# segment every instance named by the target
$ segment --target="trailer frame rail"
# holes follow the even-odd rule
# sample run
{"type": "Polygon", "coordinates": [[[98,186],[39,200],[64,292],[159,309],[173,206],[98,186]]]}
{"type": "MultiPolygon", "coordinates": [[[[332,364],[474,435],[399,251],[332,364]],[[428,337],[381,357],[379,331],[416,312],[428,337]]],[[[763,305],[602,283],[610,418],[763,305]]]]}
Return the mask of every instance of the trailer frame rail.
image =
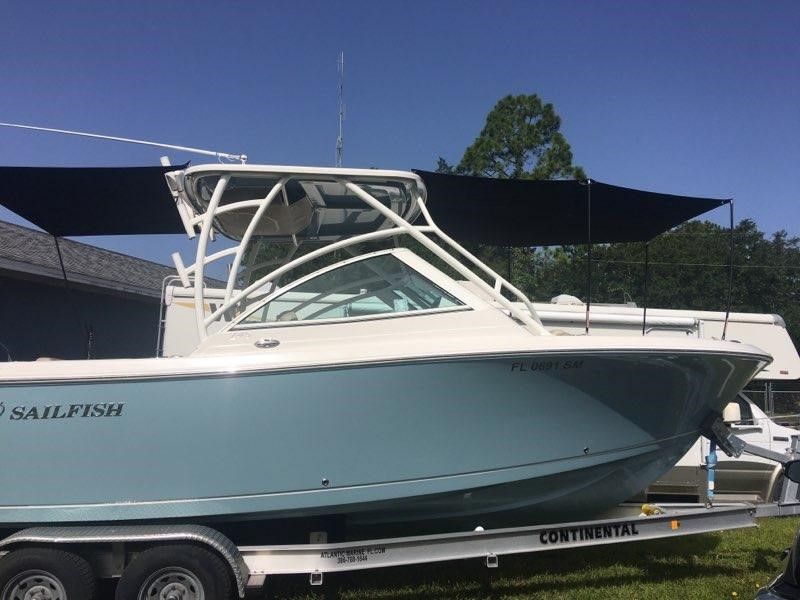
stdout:
{"type": "Polygon", "coordinates": [[[685,509],[672,507],[658,515],[641,516],[628,507],[629,515],[605,519],[457,533],[336,543],[257,546],[243,546],[239,549],[252,577],[263,577],[294,574],[309,574],[311,585],[322,585],[324,573],[351,571],[483,557],[488,568],[498,567],[500,555],[535,552],[657,539],[756,526],[756,510],[753,505],[740,505],[685,509]]]}

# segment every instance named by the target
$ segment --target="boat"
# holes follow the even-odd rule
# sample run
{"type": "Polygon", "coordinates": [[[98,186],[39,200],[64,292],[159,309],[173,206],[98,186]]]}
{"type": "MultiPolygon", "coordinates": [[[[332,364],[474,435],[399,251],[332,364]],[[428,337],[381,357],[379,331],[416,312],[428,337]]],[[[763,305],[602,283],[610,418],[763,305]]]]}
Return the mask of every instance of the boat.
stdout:
{"type": "MultiPolygon", "coordinates": [[[[591,323],[592,335],[674,336],[719,339],[725,326],[730,339],[756,346],[769,353],[773,359],[770,365],[758,372],[748,386],[752,390],[756,385],[769,386],[774,383],[800,380],[800,356],[789,335],[783,318],[776,314],[744,313],[648,308],[646,312],[631,301],[625,304],[592,306],[591,323]]],[[[762,503],[775,500],[783,490],[784,480],[782,464],[751,454],[734,457],[718,453],[714,497],[717,501],[762,503]]],[[[636,498],[652,501],[675,501],[708,502],[707,459],[709,452],[709,440],[702,436],[678,461],[674,467],[660,477],[636,498]]],[[[800,436],[800,431],[773,421],[769,410],[770,402],[766,397],[761,408],[743,391],[731,403],[736,419],[728,424],[741,439],[754,446],[780,453],[788,453],[794,437],[800,436]]],[[[550,304],[533,303],[543,323],[552,332],[580,333],[585,328],[585,306],[578,298],[562,295],[552,299],[550,304]]]]}
{"type": "MultiPolygon", "coordinates": [[[[725,326],[731,339],[760,348],[772,356],[772,362],[756,374],[749,384],[800,379],[800,357],[788,333],[784,319],[780,315],[769,314],[666,309],[649,307],[646,312],[632,301],[621,304],[593,304],[590,316],[590,331],[593,336],[660,336],[720,339],[725,326]]],[[[759,502],[771,501],[780,493],[783,484],[782,465],[772,460],[748,454],[733,458],[719,453],[714,495],[717,500],[759,502]]],[[[707,502],[707,476],[706,464],[710,440],[701,436],[669,471],[665,473],[631,500],[707,502]]],[[[161,353],[168,355],[190,354],[199,342],[194,317],[193,288],[184,288],[177,275],[165,286],[161,353]]],[[[752,445],[778,452],[786,451],[793,436],[800,435],[800,431],[776,423],[742,392],[731,402],[740,408],[741,420],[728,424],[740,438],[752,445]]],[[[574,296],[560,294],[547,303],[534,301],[533,305],[543,325],[553,334],[584,335],[586,323],[586,304],[574,296]]],[[[205,286],[204,297],[224,299],[225,289],[205,286]]],[[[469,282],[461,281],[462,285],[469,287],[469,282]]]]}
{"type": "MultiPolygon", "coordinates": [[[[0,363],[0,455],[6,458],[0,474],[0,527],[11,529],[33,524],[271,520],[339,515],[353,523],[454,522],[493,527],[518,521],[537,523],[586,518],[626,500],[668,470],[771,357],[761,349],[729,341],[655,336],[551,335],[524,294],[439,228],[428,210],[426,181],[418,173],[386,170],[215,164],[162,168],[182,226],[197,243],[195,262],[187,267],[179,254],[173,255],[179,279],[192,293],[198,343],[188,355],[158,358],[0,363]],[[229,264],[226,290],[205,298],[203,282],[214,264],[229,264]]],[[[97,196],[105,210],[112,210],[105,191],[97,196]]],[[[120,215],[133,209],[121,200],[120,215]]],[[[52,227],[65,227],[63,214],[52,227]]]]}
{"type": "MultiPolygon", "coordinates": [[[[772,363],[756,374],[753,381],[766,382],[789,381],[800,379],[800,356],[789,334],[784,318],[777,314],[733,312],[684,309],[644,308],[631,301],[624,304],[592,304],[590,316],[590,335],[607,335],[691,337],[709,339],[722,339],[724,329],[728,339],[756,346],[768,352],[773,358],[772,363]]],[[[586,308],[585,303],[573,296],[562,294],[551,299],[550,303],[535,302],[534,306],[544,325],[552,332],[564,332],[572,334],[584,333],[586,308]]]]}

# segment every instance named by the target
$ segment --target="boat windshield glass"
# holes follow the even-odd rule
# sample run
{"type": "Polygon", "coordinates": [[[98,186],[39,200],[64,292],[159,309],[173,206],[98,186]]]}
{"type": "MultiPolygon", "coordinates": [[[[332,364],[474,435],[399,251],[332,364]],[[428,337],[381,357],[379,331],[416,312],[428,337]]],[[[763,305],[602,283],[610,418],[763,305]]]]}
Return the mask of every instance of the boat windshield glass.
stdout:
{"type": "MultiPolygon", "coordinates": [[[[273,240],[312,240],[331,241],[391,227],[392,223],[383,215],[368,205],[339,182],[315,178],[298,177],[288,180],[279,197],[272,201],[255,226],[253,235],[273,240]]],[[[215,212],[213,221],[215,230],[232,240],[241,240],[258,209],[254,202],[265,198],[282,177],[276,173],[239,173],[231,177],[219,201],[219,206],[228,210],[215,212]],[[242,203],[238,208],[230,211],[230,205],[242,203]]],[[[413,186],[411,180],[392,180],[362,181],[354,178],[353,182],[386,207],[405,219],[413,221],[419,210],[413,199],[413,186]]],[[[202,173],[188,175],[185,183],[188,196],[198,213],[205,213],[220,177],[220,172],[202,173]]]]}
{"type": "Polygon", "coordinates": [[[392,254],[382,254],[347,264],[316,276],[290,289],[259,307],[242,320],[239,325],[274,322],[306,321],[326,319],[338,319],[458,307],[463,303],[422,276],[392,254]]]}

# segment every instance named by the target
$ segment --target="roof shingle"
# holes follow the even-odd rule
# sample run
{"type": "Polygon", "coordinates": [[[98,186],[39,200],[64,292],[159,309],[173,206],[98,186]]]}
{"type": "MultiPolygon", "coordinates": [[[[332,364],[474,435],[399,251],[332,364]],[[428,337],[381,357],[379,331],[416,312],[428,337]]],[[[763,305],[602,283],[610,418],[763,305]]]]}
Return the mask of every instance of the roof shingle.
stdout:
{"type": "MultiPolygon", "coordinates": [[[[68,280],[95,287],[151,297],[160,298],[163,279],[176,274],[174,268],[67,239],[58,238],[68,280]]],[[[0,268],[7,271],[15,271],[59,279],[63,279],[53,236],[46,233],[0,221],[0,268]]]]}

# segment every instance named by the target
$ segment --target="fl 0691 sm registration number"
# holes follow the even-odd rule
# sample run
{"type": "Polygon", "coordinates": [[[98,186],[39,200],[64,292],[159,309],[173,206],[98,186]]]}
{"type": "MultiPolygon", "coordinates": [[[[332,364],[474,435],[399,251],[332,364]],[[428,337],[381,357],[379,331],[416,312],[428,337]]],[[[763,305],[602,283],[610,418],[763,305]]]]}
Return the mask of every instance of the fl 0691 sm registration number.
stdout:
{"type": "Polygon", "coordinates": [[[511,362],[511,372],[535,372],[559,370],[579,369],[583,367],[584,361],[579,359],[557,360],[547,360],[526,359],[511,362]]]}

